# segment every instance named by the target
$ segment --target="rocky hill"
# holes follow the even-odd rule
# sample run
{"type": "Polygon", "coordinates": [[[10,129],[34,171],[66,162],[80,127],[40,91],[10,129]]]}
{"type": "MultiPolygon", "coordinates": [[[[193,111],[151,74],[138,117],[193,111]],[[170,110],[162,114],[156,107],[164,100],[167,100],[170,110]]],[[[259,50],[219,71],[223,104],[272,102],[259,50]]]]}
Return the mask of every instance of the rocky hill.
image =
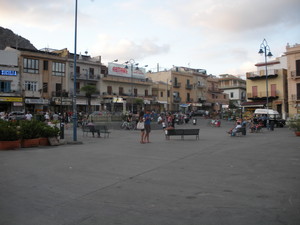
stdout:
{"type": "Polygon", "coordinates": [[[23,48],[35,50],[37,50],[30,42],[30,41],[14,33],[10,30],[2,27],[0,27],[0,50],[2,50],[6,48],[8,46],[23,48]]]}

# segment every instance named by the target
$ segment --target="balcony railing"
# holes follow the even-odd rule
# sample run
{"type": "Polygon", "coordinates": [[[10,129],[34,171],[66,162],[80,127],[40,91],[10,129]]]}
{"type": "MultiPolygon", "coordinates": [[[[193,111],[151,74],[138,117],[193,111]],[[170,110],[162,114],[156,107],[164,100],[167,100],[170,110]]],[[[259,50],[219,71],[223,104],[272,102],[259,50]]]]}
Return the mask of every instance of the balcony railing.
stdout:
{"type": "MultiPolygon", "coordinates": [[[[81,80],[95,81],[99,81],[100,79],[100,75],[93,75],[89,74],[91,75],[83,74],[77,74],[76,79],[81,80]]],[[[74,73],[72,72],[70,72],[70,78],[73,79],[74,79],[74,73]]]]}
{"type": "Polygon", "coordinates": [[[147,79],[142,79],[127,77],[110,76],[106,76],[101,79],[104,81],[118,82],[123,83],[137,84],[146,85],[151,85],[152,83],[152,81],[146,78],[147,79]]]}
{"type": "Polygon", "coordinates": [[[291,77],[292,79],[296,79],[300,78],[300,72],[297,73],[297,71],[291,71],[291,77]]]}
{"type": "MultiPolygon", "coordinates": [[[[258,72],[257,71],[255,72],[247,72],[246,75],[247,79],[261,79],[266,78],[266,71],[264,70],[262,70],[258,72]]],[[[272,70],[267,70],[268,76],[268,78],[277,77],[278,75],[278,70],[276,69],[270,69],[272,70]]]]}
{"type": "MultiPolygon", "coordinates": [[[[266,98],[267,96],[267,92],[265,91],[261,91],[263,92],[257,92],[256,94],[252,93],[247,93],[247,97],[248,99],[259,98],[266,98]]],[[[271,98],[277,98],[279,96],[280,92],[281,91],[276,91],[275,93],[270,91],[268,93],[268,97],[271,98]]]]}
{"type": "Polygon", "coordinates": [[[181,87],[181,83],[177,83],[179,82],[173,84],[174,89],[175,88],[180,88],[181,87]]]}
{"type": "Polygon", "coordinates": [[[193,87],[194,86],[190,84],[186,84],[185,88],[189,90],[191,90],[193,87]]]}
{"type": "Polygon", "coordinates": [[[300,101],[300,95],[292,94],[291,96],[291,100],[294,101],[300,101]]]}
{"type": "Polygon", "coordinates": [[[181,101],[181,97],[174,97],[173,100],[174,103],[180,103],[181,101]]]}
{"type": "Polygon", "coordinates": [[[53,91],[52,93],[52,97],[62,97],[60,96],[65,97],[69,97],[69,92],[63,91],[61,94],[61,91],[53,91]]]}

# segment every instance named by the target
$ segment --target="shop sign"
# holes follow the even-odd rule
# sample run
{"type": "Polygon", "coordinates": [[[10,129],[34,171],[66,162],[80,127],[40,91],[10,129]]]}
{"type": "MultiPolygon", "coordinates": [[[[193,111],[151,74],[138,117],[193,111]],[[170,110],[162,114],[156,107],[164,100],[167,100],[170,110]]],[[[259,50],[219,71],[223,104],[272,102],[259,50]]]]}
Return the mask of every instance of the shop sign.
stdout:
{"type": "Polygon", "coordinates": [[[0,70],[0,75],[7,76],[17,76],[17,71],[5,70],[0,70]]]}
{"type": "Polygon", "coordinates": [[[29,98],[25,99],[25,103],[28,104],[38,104],[45,105],[49,104],[49,100],[47,99],[27,99],[29,98]]]}
{"type": "Polygon", "coordinates": [[[22,98],[18,97],[0,97],[0,101],[7,102],[21,102],[24,100],[22,98]]]}
{"type": "MultiPolygon", "coordinates": [[[[63,96],[62,101],[62,105],[72,105],[72,99],[70,98],[64,98],[63,96]]],[[[61,105],[61,98],[53,98],[52,101],[54,101],[56,105],[61,105]]]]}
{"type": "Polygon", "coordinates": [[[13,102],[13,106],[14,106],[18,107],[16,106],[21,107],[23,106],[23,103],[21,102],[13,102]]]}
{"type": "Polygon", "coordinates": [[[113,99],[113,103],[123,103],[123,101],[124,103],[123,98],[114,97],[113,99]]]}

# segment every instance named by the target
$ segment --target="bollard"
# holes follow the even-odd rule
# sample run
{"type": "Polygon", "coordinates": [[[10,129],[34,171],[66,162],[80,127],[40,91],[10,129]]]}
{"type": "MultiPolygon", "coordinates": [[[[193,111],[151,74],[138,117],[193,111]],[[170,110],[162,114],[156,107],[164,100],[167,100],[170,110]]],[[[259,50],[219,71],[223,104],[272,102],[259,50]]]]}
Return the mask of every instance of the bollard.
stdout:
{"type": "Polygon", "coordinates": [[[197,123],[197,119],[195,118],[193,118],[193,125],[196,125],[197,123]]]}
{"type": "Polygon", "coordinates": [[[60,126],[60,139],[64,139],[64,123],[61,123],[60,126]]]}

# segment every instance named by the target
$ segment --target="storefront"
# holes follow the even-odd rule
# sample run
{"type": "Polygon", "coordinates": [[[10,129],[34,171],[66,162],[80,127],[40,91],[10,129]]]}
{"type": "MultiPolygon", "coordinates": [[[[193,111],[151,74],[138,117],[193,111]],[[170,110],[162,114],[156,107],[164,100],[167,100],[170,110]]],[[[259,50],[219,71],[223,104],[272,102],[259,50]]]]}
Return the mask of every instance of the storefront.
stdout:
{"type": "Polygon", "coordinates": [[[28,111],[32,113],[36,113],[44,111],[48,111],[49,109],[49,101],[48,99],[44,99],[38,98],[40,99],[30,98],[25,98],[25,109],[26,113],[28,111]]]}
{"type": "Polygon", "coordinates": [[[23,98],[19,97],[0,97],[0,112],[4,112],[19,111],[23,111],[24,109],[23,98]]]}

